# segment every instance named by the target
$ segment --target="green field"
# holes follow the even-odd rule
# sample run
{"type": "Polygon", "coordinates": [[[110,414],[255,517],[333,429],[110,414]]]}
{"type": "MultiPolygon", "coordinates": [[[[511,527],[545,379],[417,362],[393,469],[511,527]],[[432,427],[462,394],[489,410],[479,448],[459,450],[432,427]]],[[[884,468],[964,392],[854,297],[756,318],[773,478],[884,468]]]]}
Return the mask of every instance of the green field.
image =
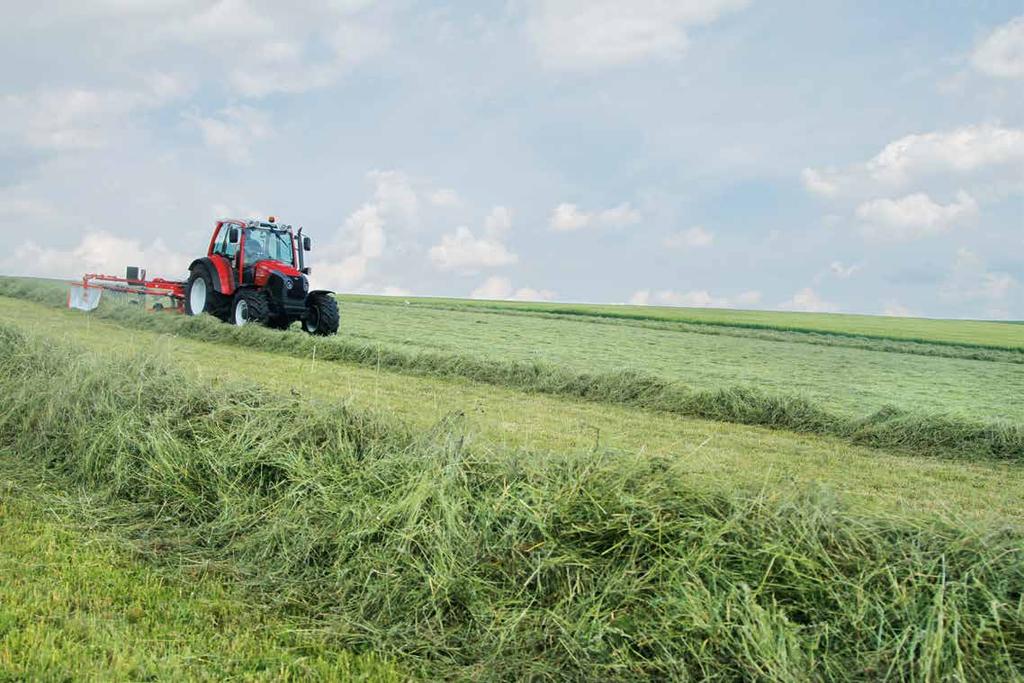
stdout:
{"type": "Polygon", "coordinates": [[[886,317],[829,313],[775,312],[727,309],[535,302],[490,301],[415,297],[402,298],[359,295],[345,295],[344,301],[383,304],[406,302],[417,307],[532,312],[569,316],[616,318],[628,320],[647,320],[773,330],[784,330],[944,344],[987,347],[1003,349],[1024,349],[1024,334],[1002,322],[886,317]]]}
{"type": "Polygon", "coordinates": [[[768,391],[803,394],[824,407],[854,414],[868,414],[887,404],[933,412],[951,411],[978,417],[1024,418],[1024,363],[988,362],[805,343],[796,335],[786,341],[590,323],[584,320],[522,317],[472,309],[441,310],[390,304],[353,303],[344,308],[348,334],[358,339],[409,350],[467,354],[528,362],[537,360],[588,372],[629,369],[675,379],[697,387],[719,387],[745,383],[768,391]]]}
{"type": "Polygon", "coordinates": [[[480,302],[343,297],[343,333],[333,340],[142,312],[105,304],[94,315],[61,309],[61,291],[51,284],[0,280],[0,334],[5,406],[0,412],[0,443],[7,486],[1,518],[4,572],[22,578],[6,588],[0,620],[0,665],[23,677],[58,676],[80,658],[82,677],[137,677],[162,666],[190,677],[343,677],[844,680],[1013,680],[1024,676],[1024,387],[1020,326],[986,323],[616,307],[541,306],[480,302]],[[11,636],[51,585],[76,586],[82,603],[105,605],[103,627],[93,639],[82,636],[82,610],[51,606],[53,629],[19,641],[11,636]],[[204,635],[211,603],[222,614],[243,614],[247,603],[261,604],[258,630],[228,642],[204,635]],[[164,618],[149,618],[198,565],[219,568],[195,593],[164,618]],[[147,605],[144,632],[177,632],[180,637],[124,635],[139,611],[110,597],[115,590],[147,605]],[[36,570],[39,537],[58,566],[72,553],[82,572],[36,570]],[[108,578],[94,549],[97,523],[106,519],[102,537],[118,551],[108,578]],[[87,498],[86,513],[73,513],[69,495],[87,498]],[[145,650],[146,637],[163,637],[164,649],[145,650]],[[47,495],[26,496],[29,484],[47,495]]]}

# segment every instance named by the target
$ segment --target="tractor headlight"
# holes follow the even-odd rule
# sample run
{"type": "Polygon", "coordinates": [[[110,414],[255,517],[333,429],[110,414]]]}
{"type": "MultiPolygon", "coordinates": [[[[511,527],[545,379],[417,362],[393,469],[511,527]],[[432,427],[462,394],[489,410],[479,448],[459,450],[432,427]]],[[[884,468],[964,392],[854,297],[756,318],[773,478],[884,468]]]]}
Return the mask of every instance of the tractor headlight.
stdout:
{"type": "Polygon", "coordinates": [[[307,278],[306,277],[302,277],[302,283],[303,291],[308,291],[309,283],[307,278]]]}
{"type": "Polygon", "coordinates": [[[291,290],[293,287],[293,283],[291,279],[285,279],[285,285],[286,289],[291,290]]]}

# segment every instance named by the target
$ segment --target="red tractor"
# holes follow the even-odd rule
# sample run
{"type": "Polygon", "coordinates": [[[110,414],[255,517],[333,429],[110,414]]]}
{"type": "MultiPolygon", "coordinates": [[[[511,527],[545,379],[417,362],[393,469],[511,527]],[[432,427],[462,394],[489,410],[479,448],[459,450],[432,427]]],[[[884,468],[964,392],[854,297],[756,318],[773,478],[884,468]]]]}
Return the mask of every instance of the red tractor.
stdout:
{"type": "Polygon", "coordinates": [[[254,323],[285,330],[293,321],[300,321],[304,330],[310,334],[326,336],[336,334],[339,326],[339,309],[332,292],[324,290],[309,291],[308,268],[304,263],[304,253],[311,249],[310,237],[302,235],[302,228],[295,233],[290,225],[277,224],[272,216],[268,222],[224,219],[216,223],[210,242],[207,256],[194,260],[189,267],[189,277],[183,291],[185,312],[192,316],[206,312],[235,325],[254,323]]]}

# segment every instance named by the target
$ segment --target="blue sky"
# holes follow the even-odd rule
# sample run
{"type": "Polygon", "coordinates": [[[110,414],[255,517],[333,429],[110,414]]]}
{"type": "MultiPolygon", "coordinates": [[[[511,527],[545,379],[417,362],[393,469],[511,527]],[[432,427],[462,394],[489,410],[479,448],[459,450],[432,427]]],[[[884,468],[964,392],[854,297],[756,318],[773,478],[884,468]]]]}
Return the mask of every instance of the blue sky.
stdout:
{"type": "Polygon", "coordinates": [[[0,85],[0,272],[69,277],[97,268],[117,272],[130,263],[173,277],[203,248],[215,218],[278,215],[313,234],[314,283],[341,291],[1024,319],[1024,13],[1019,2],[836,2],[529,0],[463,3],[344,0],[295,2],[134,0],[64,3],[43,1],[5,10],[0,85]]]}

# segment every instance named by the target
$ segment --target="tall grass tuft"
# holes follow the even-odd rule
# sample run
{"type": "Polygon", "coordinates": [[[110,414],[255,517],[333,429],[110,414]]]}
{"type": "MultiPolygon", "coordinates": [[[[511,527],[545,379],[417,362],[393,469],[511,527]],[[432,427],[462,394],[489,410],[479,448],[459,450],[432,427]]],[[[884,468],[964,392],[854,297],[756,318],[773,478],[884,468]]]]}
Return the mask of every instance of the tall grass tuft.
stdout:
{"type": "MultiPolygon", "coordinates": [[[[333,405],[310,403],[245,385],[206,386],[158,358],[96,356],[0,325],[0,446],[149,509],[155,519],[169,520],[206,556],[232,564],[250,583],[285,606],[316,616],[344,645],[394,655],[435,677],[486,679],[871,680],[1010,680],[1024,675],[1024,538],[1019,531],[860,515],[842,508],[822,494],[724,495],[698,489],[666,458],[608,452],[557,455],[481,451],[469,447],[456,419],[419,434],[384,418],[333,405]]],[[[771,408],[794,420],[818,420],[820,416],[782,402],[771,408]]],[[[729,394],[731,412],[762,410],[743,394],[729,394]]]]}
{"type": "MultiPolygon", "coordinates": [[[[344,337],[313,338],[294,331],[285,333],[255,326],[240,328],[223,324],[209,316],[187,317],[165,314],[147,314],[132,306],[107,302],[92,314],[127,327],[215,342],[238,345],[298,357],[341,362],[421,376],[462,379],[525,391],[653,410],[689,416],[841,438],[862,445],[927,455],[1024,461],[1024,425],[1006,420],[985,421],[955,414],[940,415],[911,412],[890,405],[868,416],[852,416],[828,411],[806,397],[767,392],[747,385],[715,389],[700,389],[657,376],[630,371],[607,373],[582,373],[566,367],[543,363],[494,360],[459,354],[408,351],[353,341],[344,337]]],[[[53,283],[37,283],[0,278],[0,295],[24,298],[51,305],[64,304],[64,291],[53,283]]]]}

